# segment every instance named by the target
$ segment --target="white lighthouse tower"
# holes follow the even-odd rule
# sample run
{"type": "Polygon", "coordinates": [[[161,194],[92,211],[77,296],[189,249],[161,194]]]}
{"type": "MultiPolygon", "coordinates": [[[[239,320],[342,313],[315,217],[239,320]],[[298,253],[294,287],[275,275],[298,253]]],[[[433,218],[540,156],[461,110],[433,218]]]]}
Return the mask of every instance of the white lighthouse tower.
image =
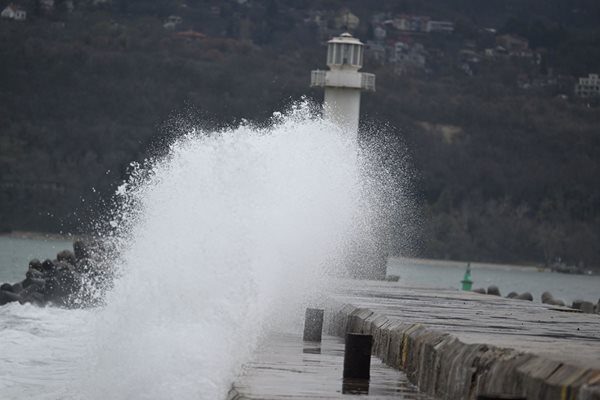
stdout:
{"type": "Polygon", "coordinates": [[[325,118],[337,124],[345,130],[354,135],[358,134],[361,90],[375,91],[375,74],[357,72],[362,68],[364,47],[362,42],[348,33],[344,33],[328,41],[327,64],[329,71],[315,70],[311,71],[311,86],[325,87],[324,104],[324,114],[325,118]]]}

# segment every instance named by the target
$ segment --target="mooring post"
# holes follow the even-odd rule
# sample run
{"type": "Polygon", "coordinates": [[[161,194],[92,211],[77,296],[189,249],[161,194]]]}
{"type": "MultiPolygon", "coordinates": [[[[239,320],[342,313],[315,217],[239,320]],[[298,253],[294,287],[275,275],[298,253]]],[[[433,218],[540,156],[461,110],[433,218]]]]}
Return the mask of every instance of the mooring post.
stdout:
{"type": "Polygon", "coordinates": [[[349,333],[346,335],[344,359],[343,379],[363,379],[368,380],[370,377],[371,352],[373,339],[372,335],[349,333]]]}
{"type": "Polygon", "coordinates": [[[323,320],[324,310],[320,309],[306,308],[303,340],[306,341],[320,342],[322,338],[322,334],[323,320]]]}

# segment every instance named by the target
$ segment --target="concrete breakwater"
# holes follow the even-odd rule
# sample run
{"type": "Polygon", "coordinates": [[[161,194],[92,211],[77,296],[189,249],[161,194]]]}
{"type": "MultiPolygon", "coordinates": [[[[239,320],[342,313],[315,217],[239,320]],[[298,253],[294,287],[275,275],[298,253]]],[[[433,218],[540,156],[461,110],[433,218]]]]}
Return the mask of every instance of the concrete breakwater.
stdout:
{"type": "Polygon", "coordinates": [[[556,399],[600,400],[600,319],[597,315],[583,314],[567,308],[448,290],[407,289],[384,283],[362,283],[359,290],[352,284],[335,298],[334,304],[328,311],[327,329],[329,334],[343,336],[346,332],[369,333],[374,337],[373,353],[389,365],[404,371],[410,380],[424,392],[440,399],[474,399],[479,395],[486,394],[522,396],[529,400],[556,399]]]}

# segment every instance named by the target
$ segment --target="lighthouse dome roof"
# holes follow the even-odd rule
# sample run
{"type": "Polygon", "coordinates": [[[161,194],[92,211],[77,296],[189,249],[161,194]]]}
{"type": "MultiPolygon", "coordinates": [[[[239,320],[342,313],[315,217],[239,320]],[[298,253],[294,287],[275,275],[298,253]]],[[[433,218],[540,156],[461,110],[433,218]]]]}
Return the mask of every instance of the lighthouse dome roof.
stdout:
{"type": "Polygon", "coordinates": [[[328,41],[329,44],[339,43],[340,44],[346,44],[361,45],[362,47],[363,43],[360,40],[352,36],[353,35],[347,32],[346,32],[344,33],[343,33],[339,36],[333,38],[328,41]]]}

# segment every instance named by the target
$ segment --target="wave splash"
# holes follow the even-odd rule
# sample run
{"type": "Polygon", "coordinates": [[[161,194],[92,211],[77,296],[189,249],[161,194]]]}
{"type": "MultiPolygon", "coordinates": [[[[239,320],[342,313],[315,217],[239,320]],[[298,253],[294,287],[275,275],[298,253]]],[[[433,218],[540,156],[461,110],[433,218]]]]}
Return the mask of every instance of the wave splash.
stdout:
{"type": "Polygon", "coordinates": [[[98,313],[89,357],[92,361],[82,386],[82,393],[88,398],[211,399],[224,398],[239,368],[248,358],[264,330],[298,321],[306,304],[323,292],[328,277],[343,261],[348,244],[356,243],[361,219],[361,168],[356,143],[336,127],[314,116],[309,104],[296,104],[286,115],[275,114],[270,128],[258,128],[247,125],[212,133],[194,131],[178,139],[171,145],[167,156],[139,168],[119,191],[123,206],[112,222],[117,232],[112,238],[119,255],[116,269],[118,277],[98,313]]]}

